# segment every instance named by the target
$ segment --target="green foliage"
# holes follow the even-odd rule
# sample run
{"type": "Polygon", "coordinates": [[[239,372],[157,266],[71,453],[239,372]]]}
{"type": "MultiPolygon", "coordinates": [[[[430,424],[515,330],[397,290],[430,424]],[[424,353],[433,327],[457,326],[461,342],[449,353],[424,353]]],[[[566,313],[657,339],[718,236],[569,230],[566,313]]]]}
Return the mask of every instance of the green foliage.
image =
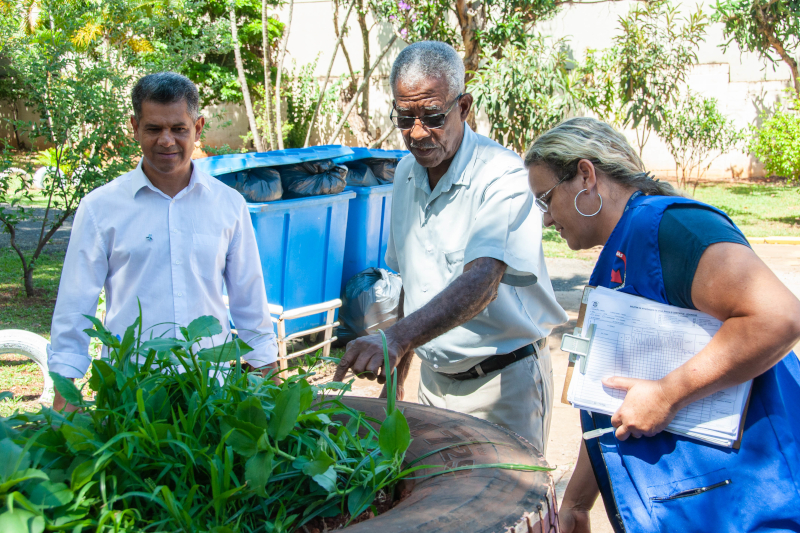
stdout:
{"type": "Polygon", "coordinates": [[[678,7],[665,0],[635,5],[628,14],[619,18],[620,33],[614,37],[614,45],[604,52],[592,51],[587,59],[588,78],[597,93],[590,102],[597,113],[606,120],[616,124],[635,128],[640,155],[651,132],[660,132],[669,106],[674,105],[679,101],[681,88],[691,67],[697,63],[697,50],[705,35],[707,20],[701,9],[686,18],[679,17],[678,7]]]}
{"type": "MultiPolygon", "coordinates": [[[[59,28],[58,32],[50,31],[50,24],[40,23],[32,29],[20,22],[19,26],[3,26],[0,53],[12,63],[19,86],[23,86],[24,104],[42,119],[29,121],[13,120],[13,126],[33,139],[39,139],[52,147],[40,154],[39,161],[54,168],[45,176],[43,196],[48,199],[44,216],[24,206],[23,199],[34,201],[29,189],[32,170],[21,179],[4,173],[0,182],[0,221],[12,238],[11,244],[20,257],[27,295],[33,295],[32,272],[43,248],[55,232],[76,209],[80,199],[92,190],[131,168],[135,146],[125,127],[129,116],[127,100],[131,77],[125,66],[132,64],[126,59],[136,52],[127,47],[110,45],[107,37],[102,46],[87,38],[85,15],[95,9],[81,4],[51,2],[43,4],[41,18],[59,28]],[[38,245],[32,253],[24,252],[14,240],[17,224],[33,218],[42,224],[38,245]]],[[[0,172],[13,165],[10,152],[0,153],[0,172]]]]}
{"type": "MultiPolygon", "coordinates": [[[[792,57],[800,47],[800,3],[795,0],[717,0],[713,19],[724,24],[724,37],[729,40],[721,46],[726,49],[734,40],[742,51],[755,52],[774,64],[783,60],[793,69],[793,75],[797,77],[797,60],[792,57]]],[[[800,98],[800,82],[795,81],[796,90],[800,98]]]]}
{"type": "MultiPolygon", "coordinates": [[[[185,75],[197,84],[204,105],[216,102],[242,103],[243,99],[234,59],[229,16],[229,0],[189,0],[180,11],[180,21],[176,28],[162,34],[165,49],[169,56],[177,59],[173,68],[185,75]],[[183,54],[178,45],[198,38],[202,44],[203,54],[183,54]]],[[[248,84],[253,90],[264,82],[262,34],[261,0],[236,0],[236,13],[241,23],[238,30],[244,68],[248,84]]],[[[268,38],[270,51],[273,55],[283,32],[283,24],[271,16],[268,20],[268,38]]],[[[270,0],[267,5],[274,9],[280,2],[270,0]]]]}
{"type": "Polygon", "coordinates": [[[681,187],[685,187],[694,178],[694,188],[716,158],[738,147],[744,139],[744,132],[719,110],[717,100],[713,98],[705,98],[690,92],[676,104],[667,108],[664,121],[660,129],[660,136],[667,145],[676,165],[676,179],[681,187]]]}
{"type": "MultiPolygon", "coordinates": [[[[294,60],[291,70],[287,71],[282,78],[282,93],[286,102],[286,119],[283,123],[284,144],[286,148],[298,148],[303,147],[308,129],[310,120],[320,95],[321,86],[315,74],[318,58],[298,68],[294,60]]],[[[333,116],[337,122],[341,117],[341,109],[337,106],[340,91],[343,84],[347,82],[347,77],[341,77],[334,83],[327,86],[318,117],[333,116]]],[[[257,108],[256,115],[256,120],[259,130],[266,131],[267,125],[263,111],[257,108]]],[[[263,85],[256,89],[263,103],[263,85]]],[[[249,132],[246,139],[250,138],[249,132]]]]}
{"type": "Polygon", "coordinates": [[[473,43],[464,44],[456,4],[440,0],[431,1],[419,0],[381,0],[372,2],[372,7],[378,18],[389,21],[395,26],[403,39],[409,42],[424,40],[440,40],[462,49],[476,47],[479,51],[485,48],[499,49],[506,45],[524,45],[533,23],[549,18],[559,10],[560,2],[553,0],[487,0],[470,3],[469,10],[471,11],[475,30],[473,43]]]}
{"type": "MultiPolygon", "coordinates": [[[[95,399],[85,399],[70,381],[53,374],[59,392],[85,411],[64,416],[45,408],[38,414],[18,414],[0,422],[5,439],[0,441],[4,472],[0,472],[0,524],[36,520],[42,527],[71,529],[79,525],[99,531],[139,531],[145,528],[164,531],[209,531],[219,527],[239,531],[293,531],[315,516],[337,515],[345,511],[353,491],[370,505],[378,490],[389,490],[400,474],[406,445],[393,445],[398,453],[383,457],[372,421],[344,406],[337,397],[326,397],[322,388],[309,385],[307,371],[287,378],[279,385],[256,374],[244,374],[238,359],[244,344],[228,343],[235,365],[202,360],[196,344],[219,329],[218,320],[203,316],[183,329],[184,339],[157,339],[142,343],[137,319],[120,341],[94,319],[95,329],[85,331],[109,347],[109,360],[94,360],[89,384],[95,399]],[[185,369],[181,374],[174,369],[178,363],[185,369]]],[[[309,369],[315,366],[316,358],[307,360],[309,369]]]]}
{"type": "Polygon", "coordinates": [[[752,137],[749,147],[750,152],[760,160],[764,165],[767,175],[774,175],[784,177],[790,181],[800,181],[800,97],[790,96],[783,109],[778,110],[771,116],[761,116],[763,121],[760,128],[751,127],[752,137]]]}
{"type": "Polygon", "coordinates": [[[507,44],[497,51],[489,50],[485,59],[485,64],[469,83],[469,89],[476,98],[476,107],[484,111],[490,119],[492,137],[503,145],[511,147],[522,154],[537,137],[562,121],[570,111],[575,111],[585,92],[578,72],[569,69],[575,64],[569,60],[566,50],[567,40],[561,39],[550,46],[541,35],[528,37],[523,45],[507,44]]]}

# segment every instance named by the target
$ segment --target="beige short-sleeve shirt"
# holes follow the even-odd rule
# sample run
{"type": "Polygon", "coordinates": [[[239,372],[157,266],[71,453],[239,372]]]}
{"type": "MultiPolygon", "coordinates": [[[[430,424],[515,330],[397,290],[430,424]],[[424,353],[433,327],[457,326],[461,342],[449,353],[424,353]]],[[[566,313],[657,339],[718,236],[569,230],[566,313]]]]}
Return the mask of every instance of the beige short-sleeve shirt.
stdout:
{"type": "Polygon", "coordinates": [[[464,265],[478,258],[490,257],[504,262],[508,267],[498,290],[498,297],[473,319],[416,349],[418,355],[437,372],[452,373],[462,372],[489,356],[513,351],[548,335],[554,327],[567,321],[568,317],[556,301],[544,260],[542,245],[542,214],[534,205],[522,160],[518,155],[495,142],[474,132],[466,124],[463,141],[447,172],[431,192],[426,170],[410,155],[401,160],[395,172],[389,241],[385,258],[386,264],[402,276],[405,294],[404,311],[406,316],[421,308],[462,274],[464,265]]]}

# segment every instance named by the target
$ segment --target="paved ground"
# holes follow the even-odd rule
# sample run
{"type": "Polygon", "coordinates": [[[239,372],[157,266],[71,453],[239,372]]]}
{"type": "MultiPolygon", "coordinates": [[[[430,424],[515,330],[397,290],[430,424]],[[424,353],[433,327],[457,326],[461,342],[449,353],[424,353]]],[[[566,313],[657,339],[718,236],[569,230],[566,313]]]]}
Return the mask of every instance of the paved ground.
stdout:
{"type": "MultiPolygon", "coordinates": [[[[17,233],[16,240],[23,250],[34,250],[37,246],[42,227],[42,219],[45,210],[42,208],[34,208],[35,215],[34,219],[21,223],[17,227],[17,233]]],[[[72,225],[73,217],[69,217],[64,223],[56,232],[46,246],[44,250],[51,251],[66,251],[72,225]]],[[[2,232],[0,235],[0,248],[10,247],[10,237],[8,233],[2,232]]],[[[60,210],[51,210],[47,219],[51,221],[60,214],[60,210]]],[[[45,233],[49,230],[46,226],[45,233]]]]}
{"type": "MultiPolygon", "coordinates": [[[[577,259],[549,259],[547,263],[558,301],[566,310],[571,321],[552,332],[548,340],[553,360],[555,388],[555,400],[553,418],[546,459],[549,464],[557,468],[554,473],[559,500],[563,495],[577,457],[581,435],[578,411],[570,406],[560,403],[568,360],[567,354],[559,349],[562,334],[574,328],[583,287],[588,281],[594,262],[577,259]]],[[[776,274],[800,298],[800,246],[782,245],[753,245],[754,249],[776,274]]],[[[602,505],[599,501],[591,513],[592,529],[594,533],[613,533],[602,505]]],[[[415,358],[406,386],[406,401],[417,401],[417,390],[419,379],[419,359],[415,358]]],[[[354,394],[365,396],[377,396],[382,388],[379,384],[365,380],[356,380],[354,394]]]]}

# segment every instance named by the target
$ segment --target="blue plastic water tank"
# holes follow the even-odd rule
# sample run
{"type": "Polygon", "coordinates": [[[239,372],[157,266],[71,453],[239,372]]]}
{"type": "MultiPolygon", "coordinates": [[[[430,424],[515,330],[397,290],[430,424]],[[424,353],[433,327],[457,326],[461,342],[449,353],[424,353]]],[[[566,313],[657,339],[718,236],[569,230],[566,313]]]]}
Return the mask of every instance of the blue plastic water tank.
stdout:
{"type": "Polygon", "coordinates": [[[350,201],[349,207],[341,284],[342,290],[351,277],[369,267],[389,269],[385,263],[385,255],[389,236],[393,183],[370,187],[347,187],[344,192],[351,191],[355,195],[350,201]]]}
{"type": "Polygon", "coordinates": [[[261,152],[255,152],[240,154],[229,154],[198,159],[193,161],[197,167],[213,176],[218,176],[229,173],[236,172],[252,168],[280,166],[327,159],[336,159],[353,155],[353,150],[349,147],[338,145],[324,145],[305,148],[299,148],[261,152]]]}
{"type": "Polygon", "coordinates": [[[334,163],[341,164],[346,162],[372,158],[377,159],[396,159],[398,160],[411,153],[406,150],[395,150],[375,149],[359,147],[350,147],[352,154],[343,154],[333,158],[334,163]]]}
{"type": "MultiPolygon", "coordinates": [[[[356,197],[356,192],[346,191],[339,194],[263,203],[249,203],[248,207],[255,232],[269,303],[279,305],[288,310],[336,299],[340,296],[347,220],[350,200],[356,197]]],[[[325,313],[286,322],[286,335],[325,324],[325,313]]]]}

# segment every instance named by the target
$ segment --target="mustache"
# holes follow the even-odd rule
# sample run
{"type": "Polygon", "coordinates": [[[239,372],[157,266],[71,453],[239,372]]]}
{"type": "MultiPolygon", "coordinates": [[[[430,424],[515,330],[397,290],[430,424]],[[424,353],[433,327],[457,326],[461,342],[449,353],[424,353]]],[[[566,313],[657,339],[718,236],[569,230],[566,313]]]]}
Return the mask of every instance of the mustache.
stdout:
{"type": "Polygon", "coordinates": [[[416,143],[413,142],[410,144],[410,148],[423,149],[433,149],[438,147],[434,144],[426,143],[416,143]]]}

